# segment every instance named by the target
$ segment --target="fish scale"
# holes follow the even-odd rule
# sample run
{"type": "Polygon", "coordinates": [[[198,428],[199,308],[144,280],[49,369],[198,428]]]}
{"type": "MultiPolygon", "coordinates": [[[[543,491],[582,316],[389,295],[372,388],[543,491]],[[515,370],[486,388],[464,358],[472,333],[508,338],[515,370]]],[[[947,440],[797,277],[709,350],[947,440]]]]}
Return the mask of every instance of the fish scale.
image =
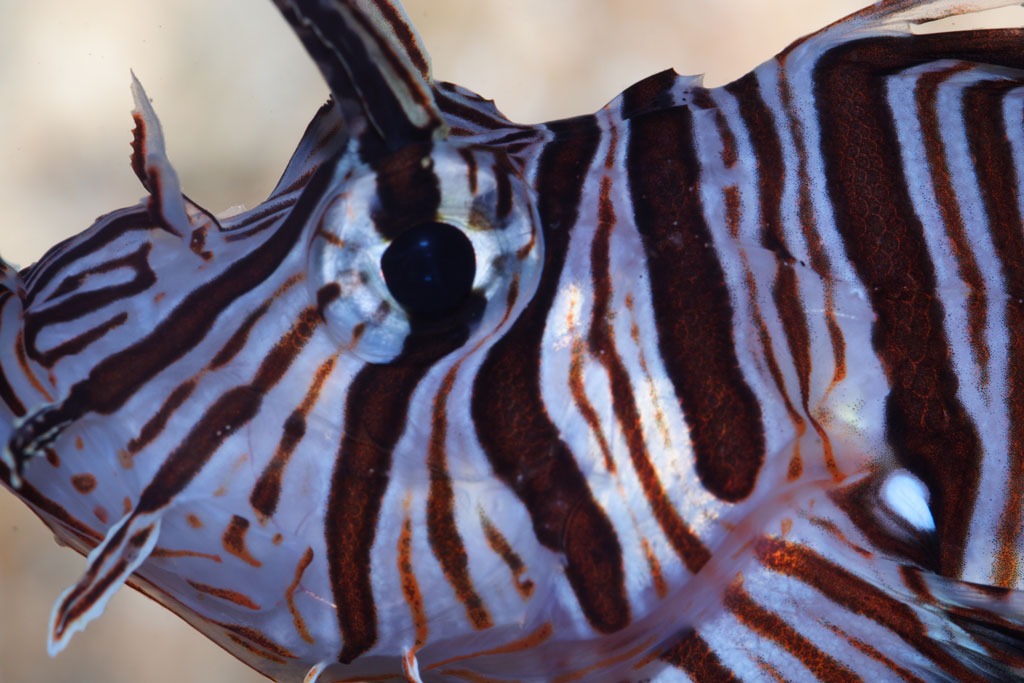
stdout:
{"type": "Polygon", "coordinates": [[[180,193],[155,114],[137,81],[133,169],[151,195],[137,209],[111,213],[19,274],[5,272],[4,316],[27,321],[4,329],[5,483],[89,561],[84,577],[60,596],[48,632],[53,654],[100,612],[128,575],[249,666],[280,680],[403,676],[411,680],[621,680],[952,678],[982,680],[1018,674],[1021,664],[1006,639],[1019,638],[1020,422],[1017,274],[1023,259],[1013,117],[1018,95],[1014,29],[908,37],[900,28],[971,8],[942,2],[879,4],[812,35],[728,87],[709,90],[668,70],[639,82],[592,116],[521,126],[466,89],[430,81],[427,62],[399,7],[383,2],[281,2],[277,5],[320,67],[332,91],[265,206],[217,219],[180,193]],[[471,282],[446,305],[420,311],[395,289],[382,255],[408,230],[440,222],[460,232],[478,262],[471,282]],[[103,463],[71,461],[75,449],[103,463]]]}

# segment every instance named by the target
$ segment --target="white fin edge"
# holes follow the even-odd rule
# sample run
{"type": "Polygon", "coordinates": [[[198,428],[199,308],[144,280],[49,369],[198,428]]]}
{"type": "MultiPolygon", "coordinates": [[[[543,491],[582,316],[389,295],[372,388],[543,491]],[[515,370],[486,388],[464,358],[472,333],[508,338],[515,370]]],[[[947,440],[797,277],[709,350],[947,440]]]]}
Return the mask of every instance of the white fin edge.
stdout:
{"type": "Polygon", "coordinates": [[[48,654],[53,657],[63,650],[75,633],[84,629],[87,624],[102,614],[109,600],[132,574],[149,556],[155,547],[159,536],[162,513],[143,515],[129,513],[110,529],[101,543],[88,554],[86,572],[77,584],[66,589],[61,593],[52,610],[48,626],[47,647],[48,654]]]}
{"type": "Polygon", "coordinates": [[[159,217],[163,227],[184,238],[190,238],[192,223],[188,215],[179,180],[166,154],[163,132],[157,116],[140,82],[132,71],[131,89],[135,106],[132,113],[136,121],[135,137],[133,142],[132,167],[150,194],[149,207],[155,218],[159,217]]]}

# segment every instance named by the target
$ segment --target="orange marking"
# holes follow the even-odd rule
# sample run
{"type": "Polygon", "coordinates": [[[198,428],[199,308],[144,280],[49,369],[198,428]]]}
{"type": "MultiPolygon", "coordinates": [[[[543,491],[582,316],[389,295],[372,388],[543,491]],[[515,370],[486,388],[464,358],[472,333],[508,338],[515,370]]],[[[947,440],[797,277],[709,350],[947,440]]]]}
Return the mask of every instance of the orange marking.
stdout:
{"type": "MultiPolygon", "coordinates": [[[[824,283],[825,295],[825,317],[831,343],[835,368],[832,381],[825,393],[826,398],[836,386],[846,376],[845,358],[846,344],[836,318],[834,300],[834,283],[831,273],[832,267],[824,248],[821,236],[813,217],[808,188],[810,184],[806,152],[801,136],[795,138],[798,165],[799,185],[801,189],[798,209],[800,225],[806,241],[811,269],[821,277],[824,283]]],[[[793,96],[788,80],[784,72],[780,72],[779,90],[788,118],[793,125],[799,125],[793,106],[793,96]]]]}
{"type": "Polygon", "coordinates": [[[80,450],[84,449],[84,444],[83,440],[80,436],[76,436],[75,439],[75,445],[76,449],[80,450]]]}
{"type": "Polygon", "coordinates": [[[822,441],[824,461],[828,470],[831,474],[835,483],[840,483],[847,477],[839,469],[835,459],[832,444],[826,432],[814,417],[809,417],[810,422],[822,441]]]}
{"type": "Polygon", "coordinates": [[[430,485],[427,503],[427,526],[429,543],[440,564],[446,579],[465,608],[467,618],[474,628],[479,630],[491,627],[493,623],[484,603],[475,589],[469,569],[466,549],[456,524],[454,514],[454,493],[447,467],[446,439],[447,433],[447,402],[461,363],[460,360],[449,370],[433,403],[431,432],[427,458],[430,481],[430,485]]]}
{"type": "Polygon", "coordinates": [[[606,170],[612,170],[614,166],[615,154],[617,146],[618,136],[618,129],[614,124],[610,124],[610,137],[608,149],[604,163],[606,170]]]}
{"type": "Polygon", "coordinates": [[[118,460],[123,469],[132,469],[134,463],[132,455],[127,449],[122,448],[118,450],[117,455],[118,460]]]}
{"type": "MultiPolygon", "coordinates": [[[[337,358],[336,354],[322,363],[315,373],[314,378],[301,403],[284,421],[284,432],[277,445],[273,456],[261,473],[250,496],[250,503],[256,512],[261,524],[266,524],[278,507],[284,473],[297,445],[306,434],[308,414],[318,400],[324,384],[334,367],[337,358]]],[[[275,545],[280,542],[275,535],[275,545]]]]}
{"type": "Polygon", "coordinates": [[[276,546],[281,544],[283,541],[283,534],[279,533],[275,533],[272,539],[272,543],[276,546]]]}
{"type": "Polygon", "coordinates": [[[781,520],[781,534],[784,536],[788,535],[792,529],[793,523],[792,518],[786,517],[781,520]]]}
{"type": "Polygon", "coordinates": [[[763,660],[758,660],[758,667],[761,671],[769,676],[777,683],[787,683],[787,681],[792,679],[784,678],[778,670],[774,666],[763,660]]]}
{"type": "Polygon", "coordinates": [[[731,236],[734,240],[739,238],[740,220],[740,208],[741,202],[738,188],[735,184],[724,189],[724,194],[726,213],[726,225],[731,236]]]}
{"type": "Polygon", "coordinates": [[[241,647],[258,656],[274,662],[283,664],[287,663],[287,659],[297,659],[296,655],[277,643],[271,640],[261,632],[251,628],[239,625],[214,621],[212,623],[225,629],[227,637],[241,647]]]}
{"type": "Polygon", "coordinates": [[[55,468],[59,468],[61,463],[60,459],[57,453],[51,448],[45,448],[44,451],[45,456],[48,463],[55,468]]]}
{"type": "Polygon", "coordinates": [[[662,599],[666,596],[668,589],[661,570],[660,563],[654,553],[647,538],[641,539],[643,549],[649,568],[658,598],[662,599]]]}
{"type": "Polygon", "coordinates": [[[84,473],[72,476],[70,480],[73,487],[81,494],[87,494],[93,491],[97,485],[97,480],[92,474],[84,473]]]}
{"type": "MultiPolygon", "coordinates": [[[[439,562],[446,579],[465,608],[467,619],[476,630],[490,628],[493,623],[484,603],[474,588],[468,567],[468,560],[465,547],[454,519],[454,495],[447,467],[447,455],[445,446],[447,434],[447,401],[462,361],[458,360],[445,375],[439,392],[433,402],[430,437],[427,458],[430,480],[430,485],[427,506],[427,521],[428,539],[432,550],[439,562]]],[[[510,284],[503,318],[492,332],[479,341],[467,355],[471,355],[507,322],[513,306],[518,296],[518,278],[513,278],[510,284]]]]}
{"type": "Polygon", "coordinates": [[[745,272],[745,282],[749,302],[762,352],[770,374],[778,392],[783,400],[783,404],[796,432],[795,438],[794,455],[789,465],[788,477],[790,481],[798,477],[802,469],[802,463],[799,451],[799,442],[806,431],[806,423],[804,419],[796,409],[789,396],[783,375],[776,359],[770,336],[759,304],[755,295],[756,287],[749,261],[744,252],[742,261],[745,272]]]}
{"type": "Polygon", "coordinates": [[[879,662],[884,666],[909,683],[924,683],[923,679],[918,677],[908,670],[899,665],[872,646],[844,632],[834,625],[826,623],[824,625],[834,633],[845,639],[855,648],[870,658],[879,662]]]}
{"type": "Polygon", "coordinates": [[[542,625],[524,637],[501,646],[490,649],[457,656],[433,664],[426,669],[437,668],[455,662],[473,658],[498,654],[506,654],[524,651],[538,646],[549,638],[553,632],[553,628],[550,622],[544,622],[542,625]]]}
{"type": "Polygon", "coordinates": [[[586,395],[583,380],[583,341],[577,337],[572,343],[571,358],[568,383],[575,403],[597,439],[601,451],[603,455],[607,471],[612,474],[616,473],[617,469],[611,454],[610,448],[605,438],[601,423],[596,411],[586,395]]]}
{"type": "Polygon", "coordinates": [[[186,520],[189,526],[194,529],[199,529],[203,527],[202,521],[194,514],[189,513],[186,517],[186,520]]]}
{"type": "Polygon", "coordinates": [[[250,598],[242,593],[228,589],[216,587],[188,580],[189,585],[202,593],[214,596],[214,597],[225,600],[254,611],[262,608],[250,598]]]}
{"type": "Polygon", "coordinates": [[[803,468],[799,445],[799,442],[795,442],[792,457],[791,457],[787,473],[787,481],[790,482],[794,481],[801,476],[803,468]]]}
{"type": "Polygon", "coordinates": [[[855,683],[861,680],[843,664],[832,657],[801,634],[776,613],[756,602],[742,587],[742,580],[740,576],[726,591],[723,602],[725,607],[736,616],[739,621],[756,634],[774,642],[798,660],[813,674],[821,680],[855,683]]]}
{"type": "MultiPolygon", "coordinates": [[[[411,613],[415,630],[415,644],[407,654],[407,658],[414,657],[416,651],[425,644],[428,634],[427,618],[425,614],[422,596],[412,565],[411,538],[412,532],[411,521],[408,514],[409,499],[406,498],[406,514],[398,542],[397,549],[397,565],[401,578],[403,594],[411,613]]],[[[408,667],[408,662],[403,659],[403,666],[408,667]]]]}
{"type": "Polygon", "coordinates": [[[833,523],[827,520],[816,518],[811,520],[812,524],[830,533],[850,548],[864,557],[869,558],[873,556],[871,552],[849,540],[842,531],[833,523]]]}
{"type": "Polygon", "coordinates": [[[309,632],[304,622],[304,620],[294,601],[294,593],[300,583],[303,573],[312,561],[314,556],[312,548],[308,547],[297,565],[293,580],[285,592],[286,601],[293,618],[294,625],[300,636],[307,642],[311,644],[314,643],[314,639],[309,632]]]}
{"type": "Polygon", "coordinates": [[[130,498],[126,496],[123,501],[123,508],[124,514],[128,514],[132,511],[133,505],[130,498]]]}
{"type": "Polygon", "coordinates": [[[24,346],[24,335],[23,331],[19,330],[15,342],[15,352],[19,366],[25,376],[33,387],[37,391],[45,398],[46,402],[53,403],[54,399],[38,380],[32,371],[29,365],[24,346]]]}
{"type": "Polygon", "coordinates": [[[166,558],[177,558],[188,557],[206,559],[219,563],[223,561],[218,555],[186,550],[172,550],[160,547],[155,547],[151,554],[151,557],[166,558]]]}
{"type": "Polygon", "coordinates": [[[321,227],[316,231],[315,236],[321,238],[330,245],[339,248],[344,248],[346,242],[334,234],[326,230],[321,227]]]}
{"type": "Polygon", "coordinates": [[[568,683],[572,681],[576,681],[591,673],[600,669],[608,668],[636,656],[641,652],[649,648],[661,635],[656,634],[635,647],[627,651],[615,656],[601,661],[582,669],[557,676],[552,681],[552,683],[568,683]]]}
{"type": "Polygon", "coordinates": [[[671,438],[659,395],[648,367],[641,345],[639,327],[636,320],[632,294],[626,294],[625,299],[625,304],[631,315],[631,323],[630,334],[639,351],[638,360],[641,369],[647,381],[650,403],[654,408],[655,421],[666,449],[671,448],[671,438]]]}
{"type": "Polygon", "coordinates": [[[262,563],[251,555],[245,545],[245,536],[248,530],[250,521],[235,514],[222,538],[222,544],[226,551],[254,567],[260,567],[262,563]]]}
{"type": "Polygon", "coordinates": [[[524,601],[531,596],[535,586],[529,578],[523,579],[522,575],[526,572],[526,568],[520,556],[513,550],[505,537],[493,524],[487,517],[482,510],[479,510],[482,527],[489,545],[493,551],[501,557],[511,571],[514,584],[524,601]]]}
{"type": "Polygon", "coordinates": [[[108,524],[109,516],[107,511],[102,505],[98,505],[93,509],[93,513],[100,522],[104,524],[108,524]]]}

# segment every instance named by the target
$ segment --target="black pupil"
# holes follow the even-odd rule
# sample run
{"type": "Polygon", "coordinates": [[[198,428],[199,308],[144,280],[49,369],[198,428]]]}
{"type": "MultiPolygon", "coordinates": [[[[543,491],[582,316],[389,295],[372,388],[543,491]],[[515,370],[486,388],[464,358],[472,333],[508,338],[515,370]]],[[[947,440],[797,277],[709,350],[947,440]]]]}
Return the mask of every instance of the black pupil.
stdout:
{"type": "Polygon", "coordinates": [[[392,295],[410,314],[425,316],[437,316],[451,311],[464,301],[471,291],[476,269],[474,249],[469,239],[458,229],[448,224],[432,222],[421,224],[405,231],[390,244],[382,256],[380,265],[386,283],[392,295]]]}

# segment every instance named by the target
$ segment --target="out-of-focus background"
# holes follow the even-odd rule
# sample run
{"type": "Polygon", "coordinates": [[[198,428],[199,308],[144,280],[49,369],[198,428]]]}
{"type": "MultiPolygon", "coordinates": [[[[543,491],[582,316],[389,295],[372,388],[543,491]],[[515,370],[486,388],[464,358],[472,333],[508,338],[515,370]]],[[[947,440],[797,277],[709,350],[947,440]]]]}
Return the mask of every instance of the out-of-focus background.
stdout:
{"type": "MultiPolygon", "coordinates": [[[[215,213],[237,204],[254,205],[271,189],[309,118],[326,97],[326,88],[270,2],[263,0],[183,0],[142,3],[126,0],[0,0],[0,254],[11,263],[27,265],[60,239],[85,228],[101,213],[136,202],[145,193],[129,169],[130,116],[129,67],[140,77],[162,122],[169,150],[187,194],[215,213]]],[[[514,120],[531,122],[591,112],[642,77],[670,66],[682,73],[707,73],[706,84],[720,84],[744,73],[797,38],[866,4],[866,0],[487,0],[408,0],[405,4],[428,49],[438,78],[457,82],[491,98],[514,120]]],[[[146,599],[125,588],[112,600],[105,615],[73,639],[68,649],[53,661],[44,652],[48,612],[61,589],[78,579],[85,561],[71,551],[57,547],[43,526],[12,495],[0,490],[0,683],[170,681],[237,683],[264,680],[146,599]]]]}

